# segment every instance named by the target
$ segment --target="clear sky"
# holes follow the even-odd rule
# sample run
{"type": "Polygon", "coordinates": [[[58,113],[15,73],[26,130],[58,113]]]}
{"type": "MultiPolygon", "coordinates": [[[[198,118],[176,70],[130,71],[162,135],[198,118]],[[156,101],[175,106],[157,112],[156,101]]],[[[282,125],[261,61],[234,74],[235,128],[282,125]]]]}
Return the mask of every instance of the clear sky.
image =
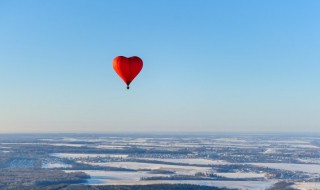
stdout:
{"type": "Polygon", "coordinates": [[[137,132],[170,131],[180,132],[195,131],[291,131],[320,131],[320,0],[270,0],[266,1],[196,0],[112,0],[67,0],[38,1],[28,0],[0,0],[0,132],[137,132]],[[123,82],[113,71],[112,61],[117,55],[130,56],[136,55],[144,59],[144,67],[141,73],[133,82],[129,92],[123,82]]]}

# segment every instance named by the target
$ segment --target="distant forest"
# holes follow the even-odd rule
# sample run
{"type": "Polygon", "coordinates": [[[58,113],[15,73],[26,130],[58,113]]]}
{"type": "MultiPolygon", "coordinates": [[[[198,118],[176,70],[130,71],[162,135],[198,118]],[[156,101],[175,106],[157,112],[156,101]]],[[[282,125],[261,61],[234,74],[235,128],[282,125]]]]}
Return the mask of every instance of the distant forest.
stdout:
{"type": "MultiPolygon", "coordinates": [[[[115,185],[99,186],[79,185],[57,185],[47,186],[39,187],[41,186],[33,187],[18,187],[18,189],[21,190],[236,190],[234,189],[223,188],[204,186],[195,185],[181,184],[155,184],[153,185],[130,185],[132,186],[126,185],[115,185]]],[[[16,187],[12,189],[16,189],[17,187],[16,187]]]]}

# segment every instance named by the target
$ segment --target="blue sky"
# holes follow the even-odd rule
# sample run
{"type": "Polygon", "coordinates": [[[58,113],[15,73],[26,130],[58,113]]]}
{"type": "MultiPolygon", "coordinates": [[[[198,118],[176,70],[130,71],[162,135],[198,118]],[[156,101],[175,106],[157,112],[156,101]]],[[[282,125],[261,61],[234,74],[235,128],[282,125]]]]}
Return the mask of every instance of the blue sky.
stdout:
{"type": "Polygon", "coordinates": [[[182,132],[197,131],[224,131],[228,132],[245,131],[315,131],[320,132],[320,1],[303,0],[263,1],[163,0],[159,1],[139,0],[90,1],[86,0],[29,1],[0,0],[0,132],[143,132],[166,131],[182,132]],[[131,85],[131,89],[127,91],[123,82],[114,72],[111,65],[113,58],[119,55],[128,56],[136,55],[144,59],[144,69],[131,85]]]}

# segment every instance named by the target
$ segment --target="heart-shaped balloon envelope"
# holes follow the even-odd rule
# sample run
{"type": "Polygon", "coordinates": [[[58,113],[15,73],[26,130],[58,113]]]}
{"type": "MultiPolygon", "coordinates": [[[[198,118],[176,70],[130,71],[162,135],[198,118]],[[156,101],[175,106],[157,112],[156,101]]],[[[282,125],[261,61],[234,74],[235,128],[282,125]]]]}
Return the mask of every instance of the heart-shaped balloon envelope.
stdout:
{"type": "Polygon", "coordinates": [[[143,62],[139,57],[135,56],[127,58],[128,57],[121,56],[117,56],[119,57],[114,58],[113,63],[113,67],[115,71],[122,79],[127,85],[127,89],[129,89],[129,86],[130,84],[133,80],[140,72],[141,71],[143,66],[143,62]]]}

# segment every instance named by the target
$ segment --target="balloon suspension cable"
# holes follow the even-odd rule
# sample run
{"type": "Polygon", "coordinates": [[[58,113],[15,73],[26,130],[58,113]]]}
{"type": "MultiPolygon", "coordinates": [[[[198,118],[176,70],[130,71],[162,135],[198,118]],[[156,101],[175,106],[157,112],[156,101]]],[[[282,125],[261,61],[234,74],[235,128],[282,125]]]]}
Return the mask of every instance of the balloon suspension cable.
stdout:
{"type": "Polygon", "coordinates": [[[131,87],[127,86],[127,90],[131,89],[129,88],[131,87]]]}

